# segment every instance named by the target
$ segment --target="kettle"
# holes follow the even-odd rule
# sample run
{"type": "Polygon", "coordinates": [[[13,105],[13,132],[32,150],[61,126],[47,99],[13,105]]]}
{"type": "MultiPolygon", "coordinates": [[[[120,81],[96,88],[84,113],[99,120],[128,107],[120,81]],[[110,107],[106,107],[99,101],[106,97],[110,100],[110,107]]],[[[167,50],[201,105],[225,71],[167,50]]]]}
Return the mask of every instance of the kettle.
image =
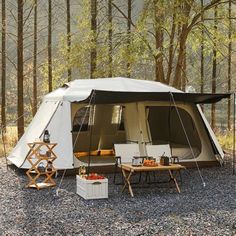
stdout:
{"type": "Polygon", "coordinates": [[[165,166],[169,166],[170,161],[169,158],[170,157],[165,156],[161,156],[160,160],[160,164],[165,166]]]}

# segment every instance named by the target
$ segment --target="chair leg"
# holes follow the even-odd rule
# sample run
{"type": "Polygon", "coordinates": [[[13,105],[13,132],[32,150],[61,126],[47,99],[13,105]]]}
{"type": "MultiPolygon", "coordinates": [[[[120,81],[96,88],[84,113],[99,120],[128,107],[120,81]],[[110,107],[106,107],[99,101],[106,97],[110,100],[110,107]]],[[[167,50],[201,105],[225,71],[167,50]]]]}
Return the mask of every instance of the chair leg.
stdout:
{"type": "Polygon", "coordinates": [[[113,178],[113,182],[115,185],[116,176],[118,167],[116,163],[115,165],[115,170],[113,178]]]}

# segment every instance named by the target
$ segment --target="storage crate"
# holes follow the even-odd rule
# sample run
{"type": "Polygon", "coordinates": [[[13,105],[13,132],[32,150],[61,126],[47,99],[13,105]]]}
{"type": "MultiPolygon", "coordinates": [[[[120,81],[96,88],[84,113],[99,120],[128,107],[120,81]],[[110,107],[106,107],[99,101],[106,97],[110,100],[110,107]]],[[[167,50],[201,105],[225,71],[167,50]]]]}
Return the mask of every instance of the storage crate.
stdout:
{"type": "Polygon", "coordinates": [[[108,180],[107,178],[103,179],[93,180],[88,180],[79,176],[80,175],[76,175],[76,188],[77,194],[84,198],[85,199],[97,199],[108,198],[108,180]]]}

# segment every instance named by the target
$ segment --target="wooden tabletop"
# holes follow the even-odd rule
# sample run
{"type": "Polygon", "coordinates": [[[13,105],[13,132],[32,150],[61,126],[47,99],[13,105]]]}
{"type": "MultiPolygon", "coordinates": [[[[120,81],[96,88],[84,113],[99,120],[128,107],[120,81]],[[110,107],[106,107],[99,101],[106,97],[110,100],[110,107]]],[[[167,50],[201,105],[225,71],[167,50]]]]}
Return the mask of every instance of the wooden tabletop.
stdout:
{"type": "Polygon", "coordinates": [[[159,171],[166,170],[176,170],[185,169],[185,167],[179,164],[171,164],[168,166],[166,166],[158,164],[158,166],[132,166],[132,164],[121,164],[120,167],[125,170],[134,172],[135,171],[139,172],[146,171],[152,171],[161,170],[159,171]]]}

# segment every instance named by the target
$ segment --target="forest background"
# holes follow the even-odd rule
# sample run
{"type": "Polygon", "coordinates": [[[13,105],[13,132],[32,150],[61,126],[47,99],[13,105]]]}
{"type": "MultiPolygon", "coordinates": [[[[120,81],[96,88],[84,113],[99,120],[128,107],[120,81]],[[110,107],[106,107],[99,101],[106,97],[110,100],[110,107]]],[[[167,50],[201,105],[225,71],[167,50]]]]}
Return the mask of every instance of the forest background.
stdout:
{"type": "MultiPolygon", "coordinates": [[[[2,140],[8,143],[9,148],[15,144],[16,140],[22,136],[25,128],[29,123],[39,107],[42,97],[47,93],[74,79],[112,77],[124,77],[159,81],[185,91],[193,92],[216,93],[235,92],[236,58],[235,48],[236,36],[236,0],[106,0],[1,0],[0,10],[1,15],[1,122],[2,140]]],[[[232,147],[232,140],[229,132],[232,128],[233,98],[213,105],[204,105],[203,109],[214,130],[218,133],[220,141],[228,148],[232,147]]]]}

